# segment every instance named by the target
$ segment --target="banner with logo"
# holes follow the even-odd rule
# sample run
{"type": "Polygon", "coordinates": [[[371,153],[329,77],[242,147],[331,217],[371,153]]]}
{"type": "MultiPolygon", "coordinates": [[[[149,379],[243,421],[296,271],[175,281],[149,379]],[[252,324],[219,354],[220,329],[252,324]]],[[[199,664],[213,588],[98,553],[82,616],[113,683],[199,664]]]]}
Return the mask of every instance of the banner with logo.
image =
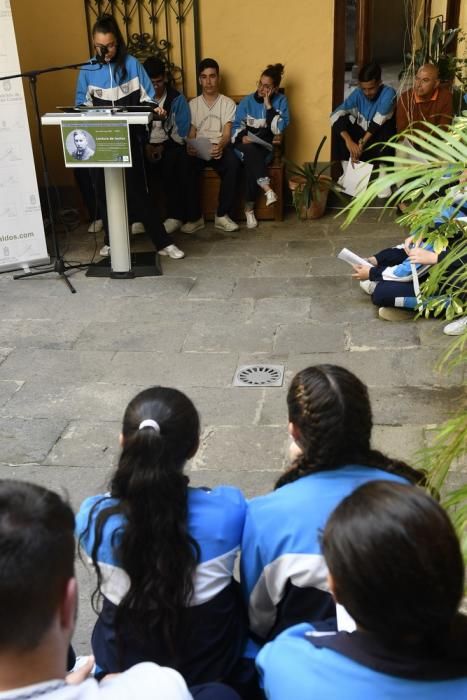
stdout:
{"type": "Polygon", "coordinates": [[[0,197],[0,272],[49,262],[46,243],[27,115],[21,78],[1,81],[1,76],[20,73],[20,69],[12,15],[9,0],[0,0],[0,197]]]}

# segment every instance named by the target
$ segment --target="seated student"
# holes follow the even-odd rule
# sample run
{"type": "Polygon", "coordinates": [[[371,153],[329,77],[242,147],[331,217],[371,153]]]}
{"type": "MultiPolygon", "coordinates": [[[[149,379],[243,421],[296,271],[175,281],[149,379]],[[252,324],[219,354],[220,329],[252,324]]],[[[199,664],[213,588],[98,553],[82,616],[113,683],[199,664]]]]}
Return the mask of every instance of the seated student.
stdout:
{"type": "MultiPolygon", "coordinates": [[[[206,164],[215,169],[221,179],[218,205],[214,224],[215,228],[228,232],[238,231],[239,227],[232,219],[238,169],[239,163],[230,144],[232,122],[234,121],[236,107],[233,100],[219,92],[219,65],[214,59],[206,58],[201,61],[198,68],[198,80],[202,90],[202,94],[190,101],[191,123],[189,138],[204,137],[212,143],[211,156],[210,160],[205,160],[196,156],[196,150],[188,143],[187,148],[192,170],[197,177],[206,164]]],[[[191,187],[188,192],[187,204],[189,221],[180,228],[185,233],[192,233],[205,227],[200,207],[199,194],[196,187],[191,187]]]]}
{"type": "MultiPolygon", "coordinates": [[[[467,249],[463,242],[463,232],[449,239],[449,247],[437,253],[433,250],[433,246],[412,235],[407,238],[404,243],[393,248],[385,249],[368,258],[373,267],[362,265],[353,265],[354,272],[351,277],[359,280],[361,288],[372,297],[372,301],[378,308],[378,318],[389,321],[413,320],[419,304],[414,287],[411,264],[415,265],[418,278],[422,279],[428,274],[429,268],[440,262],[448,255],[449,249],[455,246],[458,252],[456,258],[447,268],[445,277],[454,274],[467,264],[467,249]]],[[[454,205],[444,210],[441,218],[435,220],[434,228],[452,217],[458,218],[467,216],[467,203],[459,209],[454,205]]],[[[439,292],[443,292],[443,284],[439,292]]]]}
{"type": "Polygon", "coordinates": [[[146,147],[147,160],[159,170],[166,197],[167,217],[164,223],[165,230],[170,234],[179,229],[188,218],[185,201],[186,188],[190,184],[185,182],[187,176],[188,166],[185,141],[191,125],[191,116],[189,107],[185,97],[172,86],[163,61],[156,57],[149,57],[143,65],[149,76],[155,90],[155,98],[161,111],[162,120],[157,119],[153,121],[149,139],[149,143],[146,147]]]}
{"type": "MultiPolygon", "coordinates": [[[[39,698],[57,700],[107,699],[130,700],[137,696],[140,700],[190,700],[191,696],[182,677],[174,670],[147,663],[138,665],[122,674],[98,684],[92,677],[85,680],[93,665],[92,656],[82,669],[66,677],[68,651],[76,620],[78,595],[74,567],[75,546],[74,533],[74,517],[71,508],[56,494],[37,485],[11,480],[0,480],[0,697],[12,700],[39,698]]],[[[220,697],[212,692],[208,697],[215,698],[220,697]]]]}
{"type": "MultiPolygon", "coordinates": [[[[117,23],[111,15],[103,15],[96,20],[92,32],[93,41],[97,54],[105,65],[105,70],[80,69],[75,100],[76,105],[114,106],[137,105],[141,103],[154,103],[154,90],[147,74],[137,59],[127,53],[125,43],[117,23]]],[[[138,211],[140,219],[159,254],[176,259],[184,257],[184,253],[176,247],[172,238],[165,230],[147,192],[144,174],[144,163],[138,129],[132,128],[130,132],[131,141],[132,167],[125,169],[125,177],[129,211],[138,211]]],[[[105,244],[99,253],[104,256],[109,255],[108,225],[103,176],[98,184],[94,184],[99,200],[99,212],[103,220],[106,233],[105,244]]],[[[85,170],[76,174],[79,179],[89,178],[89,173],[85,170]]]]}
{"type": "MultiPolygon", "coordinates": [[[[395,109],[396,94],[394,89],[382,83],[380,66],[373,62],[363,66],[360,70],[358,77],[359,85],[331,114],[331,124],[334,137],[335,151],[334,158],[340,160],[345,174],[349,157],[354,162],[378,159],[390,153],[386,143],[396,132],[394,113],[395,109]]],[[[390,196],[390,191],[382,191],[379,196],[383,197],[390,196]]]]}
{"type": "Polygon", "coordinates": [[[352,632],[322,633],[309,624],[301,624],[287,630],[260,652],[257,661],[267,698],[277,700],[286,698],[324,700],[343,698],[354,700],[370,698],[425,700],[464,700],[467,696],[467,618],[457,612],[463,596],[464,568],[460,546],[449,518],[439,505],[420,489],[382,481],[362,485],[338,506],[327,523],[322,540],[322,549],[329,571],[329,585],[337,602],[341,603],[354,619],[358,628],[352,632]]]}
{"type": "Polygon", "coordinates": [[[291,468],[280,477],[273,492],[249,501],[242,543],[241,578],[248,605],[251,632],[260,643],[272,639],[289,626],[305,620],[323,620],[335,616],[335,608],[327,581],[327,569],[320,550],[319,534],[333,508],[360,484],[377,479],[386,479],[403,483],[422,481],[422,475],[401,461],[390,459],[370,447],[372,424],[371,408],[366,387],[356,376],[342,367],[324,364],[305,368],[294,377],[288,391],[287,399],[293,461],[291,468]]]}
{"type": "Polygon", "coordinates": [[[411,127],[424,131],[430,131],[430,125],[442,126],[450,124],[452,120],[453,111],[452,94],[448,88],[440,85],[438,68],[432,64],[424,64],[417,72],[414,83],[414,87],[406,91],[398,98],[396,108],[396,118],[397,134],[411,127]]]}
{"type": "Polygon", "coordinates": [[[267,207],[277,201],[277,196],[270,186],[270,180],[267,174],[267,166],[272,158],[272,143],[274,136],[283,132],[289,122],[289,112],[287,98],[278,92],[284,68],[282,64],[269,64],[260,76],[256,92],[249,95],[242,99],[237,108],[234,123],[232,129],[232,141],[235,147],[235,151],[244,165],[246,177],[246,199],[245,212],[247,224],[247,228],[255,228],[258,224],[254,212],[254,207],[258,187],[265,192],[267,207]],[[266,146],[253,142],[248,134],[252,134],[270,145],[270,151],[266,146]]]}
{"type": "Polygon", "coordinates": [[[82,504],[77,516],[77,535],[97,574],[97,591],[102,597],[103,604],[92,637],[92,647],[100,673],[123,671],[136,663],[150,660],[176,668],[190,685],[224,679],[229,674],[241,653],[246,633],[246,622],[243,605],[232,572],[239,549],[246,508],[245,498],[236,487],[221,486],[214,489],[188,487],[189,479],[182,473],[186,462],[195,455],[199,442],[199,416],[191,401],[178,390],[161,387],[152,387],[138,394],[129,404],[124,415],[121,437],[122,452],[110,486],[110,493],[90,497],[82,504]]]}

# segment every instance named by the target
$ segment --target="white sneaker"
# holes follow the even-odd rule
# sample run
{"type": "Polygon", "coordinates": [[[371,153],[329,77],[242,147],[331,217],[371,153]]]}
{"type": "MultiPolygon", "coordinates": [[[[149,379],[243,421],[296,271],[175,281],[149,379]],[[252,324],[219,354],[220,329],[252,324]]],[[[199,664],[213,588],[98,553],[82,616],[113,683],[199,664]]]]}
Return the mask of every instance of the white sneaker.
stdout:
{"type": "Polygon", "coordinates": [[[181,226],[180,231],[186,234],[191,234],[205,227],[205,222],[203,216],[197,220],[192,222],[187,222],[181,226]]]}
{"type": "Polygon", "coordinates": [[[102,231],[103,229],[103,221],[102,219],[98,219],[91,222],[88,228],[88,232],[91,233],[97,233],[102,231]]]}
{"type": "Polygon", "coordinates": [[[378,311],[378,316],[382,319],[388,321],[402,321],[413,320],[415,317],[415,312],[406,310],[402,308],[388,307],[380,307],[378,311]]]}
{"type": "Polygon", "coordinates": [[[131,234],[134,235],[141,234],[145,233],[145,227],[143,223],[141,222],[136,222],[131,225],[131,234]]]}
{"type": "Polygon", "coordinates": [[[183,222],[180,220],[172,218],[167,218],[163,223],[165,229],[167,234],[171,234],[173,233],[182,227],[183,222]]]}
{"type": "Polygon", "coordinates": [[[252,229],[257,227],[258,226],[258,222],[256,218],[253,210],[245,210],[246,221],[246,225],[248,229],[252,229]]]}
{"type": "Polygon", "coordinates": [[[361,289],[366,293],[370,295],[372,294],[377,284],[377,282],[372,281],[368,280],[364,280],[359,283],[361,289]]]}
{"type": "Polygon", "coordinates": [[[467,326],[467,315],[454,321],[448,324],[444,327],[443,332],[448,335],[455,336],[461,335],[466,332],[467,326]]]}
{"type": "Polygon", "coordinates": [[[215,219],[214,228],[229,232],[239,231],[239,226],[226,214],[226,215],[220,217],[215,215],[215,219]]]}
{"type": "Polygon", "coordinates": [[[158,255],[167,256],[173,259],[179,259],[184,258],[185,255],[183,251],[173,244],[172,244],[158,251],[158,255]]]}
{"type": "Polygon", "coordinates": [[[106,257],[110,255],[110,246],[108,245],[104,245],[100,250],[99,252],[101,256],[106,257]]]}
{"type": "Polygon", "coordinates": [[[266,206],[270,206],[276,202],[277,201],[277,197],[276,193],[272,190],[271,189],[265,192],[266,202],[266,206]]]}
{"type": "Polygon", "coordinates": [[[390,187],[384,189],[377,194],[377,198],[380,199],[385,199],[389,198],[392,194],[392,191],[390,187]]]}

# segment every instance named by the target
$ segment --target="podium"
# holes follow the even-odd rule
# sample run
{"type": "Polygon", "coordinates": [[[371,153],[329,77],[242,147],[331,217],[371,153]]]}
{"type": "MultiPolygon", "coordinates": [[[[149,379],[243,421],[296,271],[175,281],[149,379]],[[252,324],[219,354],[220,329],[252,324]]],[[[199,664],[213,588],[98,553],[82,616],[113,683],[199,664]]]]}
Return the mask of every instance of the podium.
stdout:
{"type": "MultiPolygon", "coordinates": [[[[99,167],[104,169],[110,248],[110,264],[109,273],[111,278],[131,278],[136,276],[132,268],[132,257],[130,251],[130,243],[124,168],[131,167],[131,159],[124,155],[112,160],[112,155],[109,144],[104,143],[101,149],[109,147],[109,160],[104,162],[93,159],[89,163],[85,157],[80,161],[76,160],[63,137],[65,165],[69,167],[99,167]]],[[[91,130],[100,126],[102,133],[114,131],[124,123],[129,126],[134,125],[148,125],[152,120],[152,114],[148,112],[137,112],[113,111],[104,107],[102,111],[45,113],[41,118],[42,124],[46,126],[53,125],[62,127],[62,136],[65,128],[77,132],[82,128],[91,130]]],[[[154,253],[154,267],[142,274],[162,274],[158,262],[158,256],[154,253]]],[[[100,147],[100,141],[105,141],[106,137],[102,136],[97,146],[100,147]]],[[[125,145],[122,136],[123,151],[125,145]]],[[[129,138],[127,144],[129,150],[129,138]]],[[[108,142],[112,139],[107,137],[108,142]]]]}

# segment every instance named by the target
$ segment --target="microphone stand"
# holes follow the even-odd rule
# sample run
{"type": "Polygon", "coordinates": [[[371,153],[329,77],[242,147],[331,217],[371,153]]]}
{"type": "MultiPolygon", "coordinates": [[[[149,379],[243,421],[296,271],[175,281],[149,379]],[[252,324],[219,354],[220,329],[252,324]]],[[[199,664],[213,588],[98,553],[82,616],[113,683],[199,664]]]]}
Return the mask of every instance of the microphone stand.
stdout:
{"type": "Polygon", "coordinates": [[[37,91],[37,77],[42,74],[60,71],[68,69],[76,69],[85,66],[100,65],[89,61],[77,63],[37,70],[28,71],[12,75],[0,77],[0,81],[18,78],[28,78],[33,102],[42,166],[42,172],[44,181],[53,247],[54,262],[45,266],[38,266],[35,270],[13,276],[14,280],[55,272],[65,281],[72,294],[77,292],[66,275],[67,270],[89,267],[91,263],[67,264],[60,252],[55,226],[50,190],[50,182],[48,166],[44,143],[37,91]]]}

